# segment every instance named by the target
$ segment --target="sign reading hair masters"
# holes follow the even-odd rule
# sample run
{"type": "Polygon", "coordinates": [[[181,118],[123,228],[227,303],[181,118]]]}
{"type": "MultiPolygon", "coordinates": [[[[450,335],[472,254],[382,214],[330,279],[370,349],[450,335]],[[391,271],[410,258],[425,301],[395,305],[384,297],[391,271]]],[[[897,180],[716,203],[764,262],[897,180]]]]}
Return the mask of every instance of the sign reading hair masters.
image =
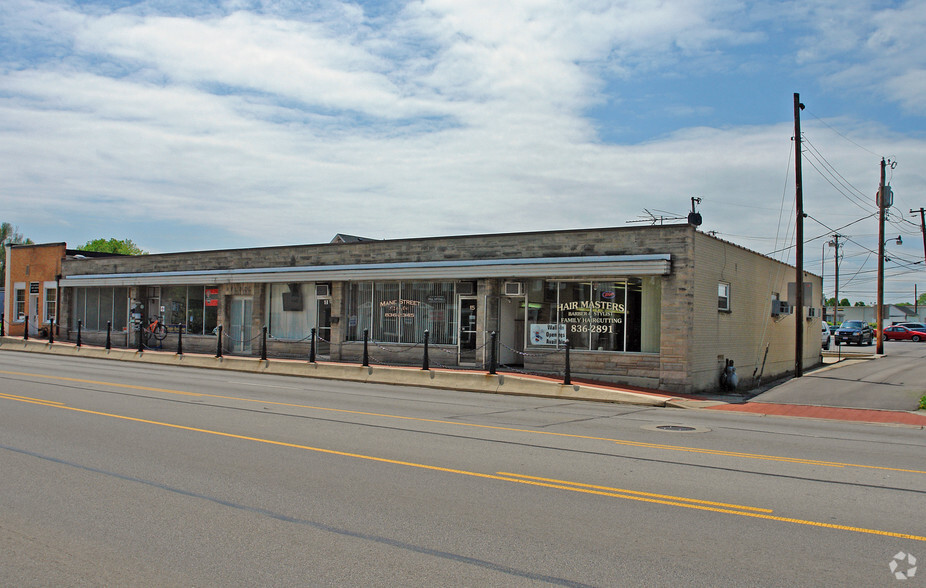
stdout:
{"type": "MultiPolygon", "coordinates": [[[[599,301],[584,300],[562,303],[557,306],[563,324],[567,325],[569,333],[621,333],[624,318],[625,306],[623,302],[599,301]]],[[[613,298],[614,292],[604,292],[603,297],[610,294],[609,298],[613,298]]]]}

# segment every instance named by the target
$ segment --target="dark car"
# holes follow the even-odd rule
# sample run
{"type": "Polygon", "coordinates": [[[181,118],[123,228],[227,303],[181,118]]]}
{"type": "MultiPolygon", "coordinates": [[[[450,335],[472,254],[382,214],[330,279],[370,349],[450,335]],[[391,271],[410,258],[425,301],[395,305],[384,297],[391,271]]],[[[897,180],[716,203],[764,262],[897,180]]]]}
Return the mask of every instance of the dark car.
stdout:
{"type": "Polygon", "coordinates": [[[885,328],[883,338],[885,341],[892,340],[909,340],[915,342],[926,341],[926,329],[921,330],[913,329],[899,325],[893,325],[893,326],[885,328]]]}
{"type": "Polygon", "coordinates": [[[863,321],[853,320],[842,322],[835,334],[835,341],[837,345],[853,343],[860,345],[871,345],[874,337],[873,332],[869,324],[863,321]]]}

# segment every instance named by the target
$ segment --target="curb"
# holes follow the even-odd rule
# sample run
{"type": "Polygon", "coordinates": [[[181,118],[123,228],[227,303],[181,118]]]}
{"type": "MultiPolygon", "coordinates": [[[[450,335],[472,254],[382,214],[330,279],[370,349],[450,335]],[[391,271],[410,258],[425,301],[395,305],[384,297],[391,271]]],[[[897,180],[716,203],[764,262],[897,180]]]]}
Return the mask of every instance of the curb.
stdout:
{"type": "Polygon", "coordinates": [[[313,363],[290,360],[261,360],[257,358],[226,356],[220,358],[195,354],[183,355],[162,351],[139,351],[132,349],[108,349],[97,347],[77,347],[72,343],[58,343],[50,344],[45,341],[3,337],[0,341],[0,350],[156,364],[313,378],[385,385],[412,386],[493,394],[517,395],[606,402],[664,408],[674,397],[582,384],[566,385],[558,381],[546,378],[505,373],[494,375],[483,372],[438,369],[424,370],[412,367],[378,366],[367,367],[355,364],[313,363]]]}

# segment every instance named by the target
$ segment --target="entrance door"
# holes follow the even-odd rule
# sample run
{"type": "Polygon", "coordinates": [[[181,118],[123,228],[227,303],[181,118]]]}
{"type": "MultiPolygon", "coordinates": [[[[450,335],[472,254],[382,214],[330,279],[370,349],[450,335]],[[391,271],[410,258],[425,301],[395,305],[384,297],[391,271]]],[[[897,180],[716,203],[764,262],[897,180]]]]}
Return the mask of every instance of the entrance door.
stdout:
{"type": "Polygon", "coordinates": [[[316,314],[317,332],[318,341],[317,339],[316,354],[324,356],[330,356],[331,326],[331,303],[330,298],[319,298],[317,302],[316,314]]]}
{"type": "Polygon", "coordinates": [[[476,365],[477,361],[476,353],[477,343],[477,298],[473,297],[461,297],[459,300],[459,327],[458,360],[458,365],[476,365]]]}
{"type": "Polygon", "coordinates": [[[38,334],[39,328],[39,304],[38,283],[33,283],[30,288],[29,303],[29,332],[30,336],[38,334]]]}
{"type": "Polygon", "coordinates": [[[231,300],[230,311],[229,345],[232,353],[251,354],[251,328],[252,298],[235,297],[231,300]]]}

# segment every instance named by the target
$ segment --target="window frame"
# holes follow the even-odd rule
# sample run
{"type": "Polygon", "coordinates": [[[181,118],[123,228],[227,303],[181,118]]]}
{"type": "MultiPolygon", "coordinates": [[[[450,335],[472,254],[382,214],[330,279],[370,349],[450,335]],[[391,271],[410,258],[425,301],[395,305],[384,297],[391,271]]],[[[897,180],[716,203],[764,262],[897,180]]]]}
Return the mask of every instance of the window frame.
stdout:
{"type": "Polygon", "coordinates": [[[732,288],[730,282],[718,281],[718,312],[732,312],[732,288]]]}
{"type": "Polygon", "coordinates": [[[57,318],[58,296],[58,290],[56,282],[45,282],[43,289],[43,318],[44,324],[52,324],[57,318]],[[49,293],[52,293],[52,298],[49,300],[49,293]]]}
{"type": "Polygon", "coordinates": [[[15,282],[13,289],[13,315],[11,323],[24,323],[27,310],[26,307],[26,282],[15,282]]]}

